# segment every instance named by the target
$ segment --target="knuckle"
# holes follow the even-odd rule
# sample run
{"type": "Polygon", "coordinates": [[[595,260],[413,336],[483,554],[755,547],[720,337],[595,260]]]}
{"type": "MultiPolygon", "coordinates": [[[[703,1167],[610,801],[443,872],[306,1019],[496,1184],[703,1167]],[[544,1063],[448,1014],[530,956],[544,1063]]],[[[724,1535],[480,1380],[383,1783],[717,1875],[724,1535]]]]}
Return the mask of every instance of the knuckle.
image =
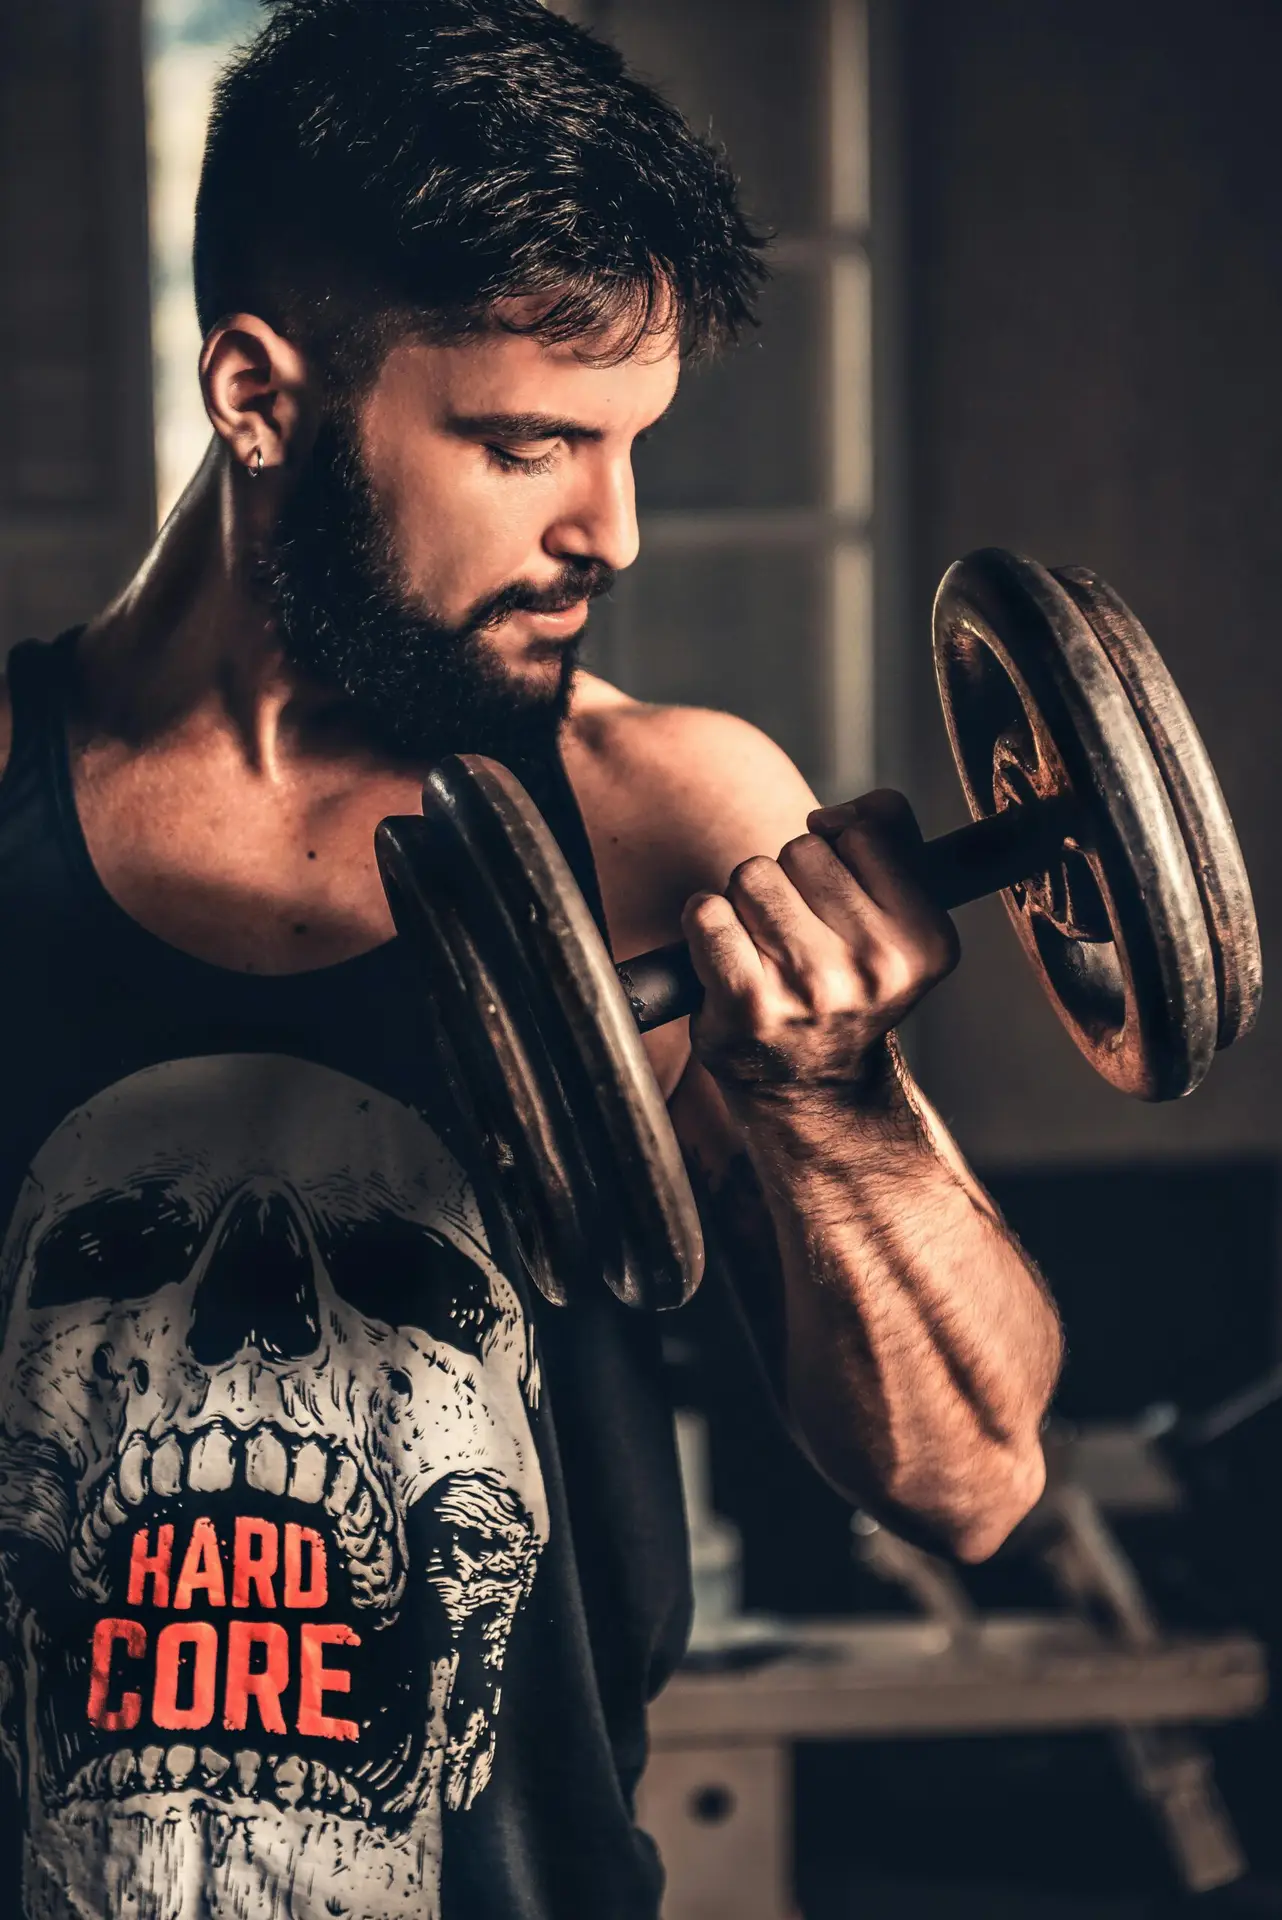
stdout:
{"type": "Polygon", "coordinates": [[[956,929],[951,920],[944,916],[940,922],[931,925],[920,934],[915,947],[918,972],[925,986],[933,985],[947,976],[956,965],[960,954],[960,944],[956,929]]]}
{"type": "Polygon", "coordinates": [[[959,951],[954,931],[951,937],[942,930],[932,929],[913,940],[891,946],[884,955],[880,969],[881,996],[887,1004],[911,1004],[949,974],[955,966],[959,951]]]}
{"type": "Polygon", "coordinates": [[[773,889],[774,881],[779,869],[778,862],[764,855],[755,855],[739,863],[731,873],[728,892],[756,899],[765,898],[773,889]]]}
{"type": "Polygon", "coordinates": [[[791,838],[781,851],[778,863],[782,865],[785,860],[808,860],[823,859],[828,851],[827,843],[819,836],[809,831],[791,838]]]}
{"type": "Polygon", "coordinates": [[[913,1000],[928,982],[929,977],[922,964],[923,956],[918,949],[908,951],[899,948],[889,955],[882,969],[882,996],[887,1005],[894,1005],[913,1000]]]}
{"type": "Polygon", "coordinates": [[[899,790],[887,787],[875,789],[862,797],[859,803],[860,809],[870,815],[890,821],[910,820],[915,818],[911,804],[905,795],[899,790]]]}
{"type": "Polygon", "coordinates": [[[932,981],[941,981],[953,972],[959,962],[961,949],[959,935],[950,920],[935,936],[932,975],[932,981]]]}
{"type": "Polygon", "coordinates": [[[804,865],[810,852],[818,843],[814,835],[808,833],[794,838],[785,844],[778,857],[777,865],[789,876],[804,865]]]}
{"type": "Polygon", "coordinates": [[[729,905],[722,896],[710,893],[694,896],[687,902],[682,915],[683,924],[686,929],[694,928],[706,932],[725,923],[725,908],[729,905]]]}
{"type": "Polygon", "coordinates": [[[921,843],[922,834],[911,804],[903,794],[894,789],[877,789],[859,801],[855,818],[847,829],[865,840],[872,840],[889,849],[915,847],[921,843]]]}
{"type": "Polygon", "coordinates": [[[850,971],[855,990],[855,998],[859,1006],[866,1008],[877,1004],[882,996],[882,975],[873,957],[865,954],[854,954],[851,959],[850,971]]]}
{"type": "Polygon", "coordinates": [[[816,1012],[827,1015],[849,1011],[859,998],[858,976],[847,959],[841,962],[829,961],[819,966],[812,974],[809,983],[809,997],[816,1012]]]}

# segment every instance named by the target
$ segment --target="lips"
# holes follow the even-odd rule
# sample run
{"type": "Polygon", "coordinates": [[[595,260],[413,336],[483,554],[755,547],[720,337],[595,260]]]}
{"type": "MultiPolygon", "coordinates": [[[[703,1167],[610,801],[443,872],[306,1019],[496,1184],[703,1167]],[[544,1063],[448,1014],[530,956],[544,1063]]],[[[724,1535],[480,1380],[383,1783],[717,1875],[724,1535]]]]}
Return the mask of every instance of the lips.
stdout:
{"type": "Polygon", "coordinates": [[[118,1529],[138,1526],[142,1509],[190,1495],[223,1496],[237,1492],[288,1499],[318,1509],[329,1517],[345,1568],[353,1605],[385,1615],[390,1626],[403,1597],[406,1579],[405,1559],[389,1503],[349,1451],[318,1435],[300,1440],[265,1421],[242,1432],[217,1421],[194,1434],[171,1431],[155,1441],[135,1432],[118,1461],[91,1489],[71,1546],[71,1570],[82,1593],[104,1604],[110,1599],[104,1568],[118,1529]]]}

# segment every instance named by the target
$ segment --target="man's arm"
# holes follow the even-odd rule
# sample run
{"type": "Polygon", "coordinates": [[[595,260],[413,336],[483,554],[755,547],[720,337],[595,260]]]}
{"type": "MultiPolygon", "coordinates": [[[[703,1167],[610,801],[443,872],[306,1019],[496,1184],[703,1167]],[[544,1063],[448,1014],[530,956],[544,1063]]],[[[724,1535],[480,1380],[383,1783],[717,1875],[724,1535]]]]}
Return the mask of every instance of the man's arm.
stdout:
{"type": "Polygon", "coordinates": [[[787,1126],[772,1152],[778,1178],[768,1183],[708,1070],[692,1059],[672,1103],[673,1120],[685,1149],[713,1257],[725,1267],[774,1393],[795,1438],[826,1477],[889,1521],[943,1538],[961,1557],[979,1559],[994,1549],[1037,1499],[1044,1481],[1038,1430],[1059,1366],[1058,1323],[1044,1288],[918,1089],[904,1090],[917,1114],[903,1118],[895,1138],[866,1138],[867,1172],[852,1174],[850,1153],[838,1147],[833,1165],[819,1165],[787,1126]]]}
{"type": "MultiPolygon", "coordinates": [[[[661,863],[699,892],[683,921],[708,993],[692,1032],[697,1057],[671,1075],[672,1111],[708,1221],[792,1429],[824,1473],[853,1496],[910,1525],[914,1518],[971,1558],[991,1552],[1037,1497],[1043,1479],[1039,1432],[1061,1360],[1057,1318],[1041,1282],[924,1097],[898,1065],[891,1030],[956,956],[952,925],[915,894],[901,842],[913,840],[902,816],[879,828],[876,803],[857,829],[841,814],[816,835],[799,833],[815,800],[785,755],[752,729],[724,715],[652,711],[625,749],[628,794],[653,794],[646,844],[623,872],[655,871],[650,845],[662,833],[681,851],[661,863]],[[882,904],[850,870],[857,841],[882,904]],[[780,860],[744,858],[753,848],[777,846],[796,836],[780,860]]],[[[662,925],[637,925],[638,946],[673,937],[662,925]]],[[[608,759],[617,781],[620,741],[608,759]]]]}

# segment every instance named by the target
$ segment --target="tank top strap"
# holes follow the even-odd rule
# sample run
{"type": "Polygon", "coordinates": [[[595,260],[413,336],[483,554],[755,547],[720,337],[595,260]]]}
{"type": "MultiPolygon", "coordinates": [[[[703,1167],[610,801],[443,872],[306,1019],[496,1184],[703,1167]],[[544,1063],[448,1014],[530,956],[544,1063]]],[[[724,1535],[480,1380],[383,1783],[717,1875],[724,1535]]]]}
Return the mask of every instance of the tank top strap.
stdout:
{"type": "Polygon", "coordinates": [[[11,720],[11,739],[7,774],[20,778],[38,767],[48,776],[53,772],[64,737],[65,719],[65,685],[70,655],[80,629],[70,629],[52,642],[25,640],[15,645],[8,656],[7,675],[11,720]]]}
{"type": "Polygon", "coordinates": [[[69,630],[53,642],[23,641],[11,650],[6,667],[11,714],[11,742],[8,760],[0,779],[0,888],[11,903],[25,901],[29,921],[37,917],[51,925],[73,921],[83,906],[88,878],[71,792],[66,726],[69,677],[78,628],[69,630]]]}
{"type": "Polygon", "coordinates": [[[525,760],[513,767],[553,834],[608,948],[610,944],[599,880],[586,827],[560,751],[525,760]]]}

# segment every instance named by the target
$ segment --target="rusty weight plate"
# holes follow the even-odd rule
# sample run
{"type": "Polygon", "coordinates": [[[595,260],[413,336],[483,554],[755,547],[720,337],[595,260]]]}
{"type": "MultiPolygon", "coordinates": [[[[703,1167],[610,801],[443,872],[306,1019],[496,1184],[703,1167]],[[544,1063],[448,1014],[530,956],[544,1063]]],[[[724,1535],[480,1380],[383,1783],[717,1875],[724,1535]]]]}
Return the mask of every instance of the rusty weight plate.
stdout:
{"type": "Polygon", "coordinates": [[[672,1308],[690,1298],[703,1272],[703,1245],[697,1209],[665,1104],[609,953],[557,842],[516,777],[495,761],[469,755],[448,757],[433,768],[423,792],[423,816],[384,820],[376,832],[377,859],[396,924],[427,980],[439,1052],[460,1108],[469,1117],[535,1283],[551,1301],[563,1305],[604,1280],[627,1305],[672,1308]]]}
{"type": "Polygon", "coordinates": [[[1203,903],[1216,977],[1218,1010],[1217,1047],[1221,1051],[1252,1030],[1258,1016],[1262,992],[1262,956],[1252,892],[1233,824],[1209,755],[1187,707],[1150,637],[1134,614],[1106,582],[1086,568],[1053,568],[1053,577],[1065,587],[1089,622],[1125,689],[1153,753],[1171,801],[1203,903]]]}
{"type": "Polygon", "coordinates": [[[984,819],[1007,806],[1043,799],[1068,805],[1072,828],[1046,871],[1002,893],[1017,935],[1061,1021],[1090,1064],[1118,1089],[1151,1101],[1180,1097],[1199,1085],[1214,1055],[1219,1026],[1215,965],[1202,898],[1162,772],[1132,702],[1098,635],[1065,585],[1036,563],[999,549],[983,549],[952,565],[938,589],[934,617],[936,675],[953,753],[973,818],[984,819]]]}

